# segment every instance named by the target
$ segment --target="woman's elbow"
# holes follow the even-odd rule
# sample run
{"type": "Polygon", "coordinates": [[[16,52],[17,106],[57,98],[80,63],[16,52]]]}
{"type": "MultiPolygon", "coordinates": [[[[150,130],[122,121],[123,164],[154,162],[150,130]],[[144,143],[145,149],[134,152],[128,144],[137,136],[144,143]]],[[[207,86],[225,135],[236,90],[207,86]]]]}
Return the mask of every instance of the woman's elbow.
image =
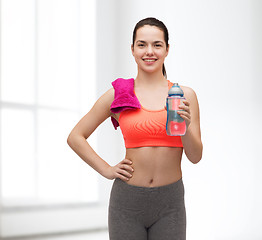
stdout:
{"type": "Polygon", "coordinates": [[[191,158],[190,161],[194,164],[198,164],[196,163],[200,162],[201,158],[202,160],[202,155],[199,157],[191,158]]]}
{"type": "Polygon", "coordinates": [[[187,156],[190,161],[194,164],[197,164],[202,158],[203,147],[201,143],[201,147],[199,151],[194,153],[194,154],[189,155],[191,156],[187,156]]]}
{"type": "Polygon", "coordinates": [[[86,141],[87,138],[80,133],[76,131],[72,130],[68,136],[67,139],[67,144],[73,149],[79,146],[79,143],[80,145],[82,141],[86,141]]]}
{"type": "Polygon", "coordinates": [[[67,143],[71,148],[73,141],[73,137],[72,132],[68,135],[67,139],[67,143]]]}
{"type": "Polygon", "coordinates": [[[75,144],[77,140],[78,136],[74,131],[71,131],[67,138],[67,143],[72,149],[75,144]]]}

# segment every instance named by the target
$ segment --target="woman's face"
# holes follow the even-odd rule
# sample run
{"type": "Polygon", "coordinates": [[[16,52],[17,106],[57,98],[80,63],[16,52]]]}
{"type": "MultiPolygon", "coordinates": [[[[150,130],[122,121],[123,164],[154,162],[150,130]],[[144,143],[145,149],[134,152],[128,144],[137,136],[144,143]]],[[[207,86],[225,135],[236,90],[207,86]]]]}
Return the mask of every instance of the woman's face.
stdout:
{"type": "Polygon", "coordinates": [[[164,38],[164,32],[157,27],[153,26],[145,25],[137,30],[136,37],[134,45],[132,43],[131,50],[132,48],[132,53],[138,66],[138,68],[146,72],[153,73],[151,72],[162,71],[162,66],[164,62],[165,58],[168,54],[168,49],[169,49],[166,45],[164,38]]]}

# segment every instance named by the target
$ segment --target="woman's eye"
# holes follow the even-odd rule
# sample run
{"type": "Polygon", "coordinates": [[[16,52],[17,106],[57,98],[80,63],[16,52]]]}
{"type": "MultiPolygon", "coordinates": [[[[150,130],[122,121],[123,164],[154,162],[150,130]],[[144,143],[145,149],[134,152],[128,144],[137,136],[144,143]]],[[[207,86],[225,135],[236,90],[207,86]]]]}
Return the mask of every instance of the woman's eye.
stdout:
{"type": "Polygon", "coordinates": [[[143,47],[145,45],[143,44],[138,44],[139,47],[143,47]]]}
{"type": "Polygon", "coordinates": [[[154,45],[157,47],[161,47],[163,45],[159,44],[154,45]]]}

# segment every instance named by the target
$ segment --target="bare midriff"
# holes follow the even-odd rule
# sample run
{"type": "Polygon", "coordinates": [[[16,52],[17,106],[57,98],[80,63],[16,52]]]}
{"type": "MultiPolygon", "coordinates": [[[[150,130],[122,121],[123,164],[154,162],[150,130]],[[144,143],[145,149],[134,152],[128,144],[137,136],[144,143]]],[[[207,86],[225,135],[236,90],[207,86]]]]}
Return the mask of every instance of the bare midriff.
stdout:
{"type": "Polygon", "coordinates": [[[126,148],[126,157],[124,158],[131,160],[134,171],[131,178],[126,182],[132,185],[146,187],[154,187],[167,185],[175,182],[179,180],[182,176],[181,165],[181,161],[183,150],[183,148],[177,147],[142,147],[138,148],[126,148]]]}

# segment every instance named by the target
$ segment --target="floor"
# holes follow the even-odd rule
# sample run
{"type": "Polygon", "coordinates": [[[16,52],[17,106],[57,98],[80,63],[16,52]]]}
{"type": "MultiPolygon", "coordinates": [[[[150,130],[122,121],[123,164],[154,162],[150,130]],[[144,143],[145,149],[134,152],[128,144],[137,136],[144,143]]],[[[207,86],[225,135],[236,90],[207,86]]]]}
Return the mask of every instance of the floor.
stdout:
{"type": "Polygon", "coordinates": [[[97,231],[99,232],[83,233],[64,234],[52,236],[35,237],[25,238],[27,237],[19,238],[12,238],[15,240],[109,240],[108,233],[109,232],[103,231],[97,231]]]}

